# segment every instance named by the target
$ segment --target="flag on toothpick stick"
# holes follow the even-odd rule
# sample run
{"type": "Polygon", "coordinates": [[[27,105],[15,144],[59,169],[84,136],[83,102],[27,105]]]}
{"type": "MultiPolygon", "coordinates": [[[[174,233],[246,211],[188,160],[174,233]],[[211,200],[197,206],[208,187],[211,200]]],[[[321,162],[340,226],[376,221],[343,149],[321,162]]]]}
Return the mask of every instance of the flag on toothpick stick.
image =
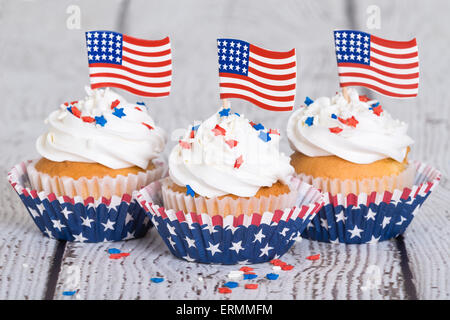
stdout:
{"type": "Polygon", "coordinates": [[[114,87],[126,90],[136,95],[148,97],[163,97],[170,95],[172,72],[172,68],[171,45],[169,37],[159,40],[147,40],[135,38],[120,33],[109,31],[90,31],[86,33],[86,41],[89,65],[91,88],[114,87]]]}
{"type": "Polygon", "coordinates": [[[353,30],[335,30],[334,35],[335,45],[339,77],[341,87],[354,86],[362,86],[387,96],[399,98],[405,98],[416,97],[418,93],[419,79],[419,62],[417,42],[415,38],[409,41],[394,41],[383,39],[367,33],[353,30]]]}
{"type": "Polygon", "coordinates": [[[285,52],[279,52],[266,50],[244,41],[235,39],[217,39],[218,51],[219,70],[220,86],[220,99],[234,98],[238,98],[246,100],[264,109],[275,111],[289,111],[293,109],[295,99],[296,87],[296,56],[295,49],[285,52]]]}

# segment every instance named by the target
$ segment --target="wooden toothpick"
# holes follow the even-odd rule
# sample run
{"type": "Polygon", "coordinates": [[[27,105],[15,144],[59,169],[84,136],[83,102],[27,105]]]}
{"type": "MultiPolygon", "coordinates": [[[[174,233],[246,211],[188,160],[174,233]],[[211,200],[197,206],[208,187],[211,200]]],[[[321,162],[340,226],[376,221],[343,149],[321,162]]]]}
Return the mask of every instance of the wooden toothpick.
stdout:
{"type": "Polygon", "coordinates": [[[343,87],[342,92],[344,97],[347,101],[348,103],[352,102],[350,100],[350,98],[348,94],[347,87],[343,87]]]}

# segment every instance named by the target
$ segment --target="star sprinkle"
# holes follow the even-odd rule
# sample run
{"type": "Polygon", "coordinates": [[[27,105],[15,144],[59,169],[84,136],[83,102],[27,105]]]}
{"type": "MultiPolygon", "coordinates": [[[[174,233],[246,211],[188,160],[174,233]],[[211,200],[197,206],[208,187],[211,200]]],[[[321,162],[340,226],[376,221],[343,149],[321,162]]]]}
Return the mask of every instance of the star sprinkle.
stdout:
{"type": "Polygon", "coordinates": [[[338,120],[342,123],[348,126],[355,127],[359,123],[353,115],[351,118],[344,119],[339,117],[338,120]]]}
{"type": "Polygon", "coordinates": [[[291,270],[295,267],[294,266],[286,264],[286,265],[281,266],[281,269],[285,271],[291,270]]]}
{"type": "Polygon", "coordinates": [[[130,255],[129,253],[112,253],[114,254],[110,254],[109,258],[112,259],[120,259],[124,257],[126,257],[130,255]]]}
{"type": "Polygon", "coordinates": [[[192,131],[197,131],[200,125],[195,125],[197,126],[192,126],[192,130],[191,128],[192,131]]]}
{"type": "Polygon", "coordinates": [[[253,125],[253,128],[256,130],[264,130],[264,126],[260,123],[258,124],[253,125]]]}
{"type": "Polygon", "coordinates": [[[330,132],[337,134],[341,132],[342,131],[344,130],[338,127],[332,127],[334,128],[329,128],[330,132]]]}
{"type": "Polygon", "coordinates": [[[265,142],[267,142],[271,140],[271,138],[268,132],[260,131],[260,133],[258,137],[265,142]]]}
{"type": "Polygon", "coordinates": [[[221,287],[223,288],[218,288],[219,293],[224,294],[231,293],[232,291],[230,288],[226,287],[221,287]]]}
{"type": "Polygon", "coordinates": [[[108,249],[108,253],[111,254],[116,254],[121,253],[121,250],[120,250],[116,248],[110,248],[112,249],[108,249]]]}
{"type": "Polygon", "coordinates": [[[306,106],[308,106],[314,102],[314,100],[313,100],[307,96],[305,99],[304,104],[305,102],[306,106]]]}
{"type": "Polygon", "coordinates": [[[62,295],[67,296],[74,296],[72,295],[76,294],[77,290],[73,291],[64,291],[62,294],[62,295]]]}
{"type": "Polygon", "coordinates": [[[278,274],[270,273],[266,275],[266,278],[270,280],[277,280],[279,276],[278,274]]]}
{"type": "Polygon", "coordinates": [[[138,107],[135,107],[136,110],[141,111],[142,111],[142,109],[138,107]]]}
{"type": "Polygon", "coordinates": [[[101,126],[104,127],[107,122],[107,121],[102,114],[100,117],[96,116],[95,119],[96,123],[101,126]]]}
{"type": "Polygon", "coordinates": [[[377,116],[381,116],[380,115],[383,111],[382,106],[380,105],[377,106],[372,108],[373,113],[377,115],[377,116]]]}
{"type": "Polygon", "coordinates": [[[258,277],[256,274],[252,273],[245,273],[244,276],[244,278],[242,279],[246,280],[250,280],[254,279],[258,277]]]}
{"type": "Polygon", "coordinates": [[[331,114],[331,118],[336,119],[338,118],[336,114],[331,114]]]}
{"type": "Polygon", "coordinates": [[[242,267],[238,270],[245,272],[253,271],[254,269],[252,267],[244,266],[242,267]]]}
{"type": "Polygon", "coordinates": [[[242,165],[243,161],[243,157],[242,155],[238,157],[235,162],[234,167],[234,168],[238,168],[242,165]]]}
{"type": "Polygon", "coordinates": [[[215,136],[216,136],[220,135],[225,136],[226,132],[226,130],[218,125],[217,124],[213,130],[212,128],[212,133],[213,131],[215,136]]]}
{"type": "Polygon", "coordinates": [[[245,284],[245,289],[256,289],[258,288],[258,284],[245,284]]]}
{"type": "Polygon", "coordinates": [[[226,282],[224,285],[224,286],[232,289],[233,288],[234,288],[238,287],[238,283],[236,282],[228,281],[230,282],[226,282]]]}
{"type": "Polygon", "coordinates": [[[219,113],[220,117],[229,116],[229,113],[231,109],[229,108],[226,108],[222,109],[219,113]]]}
{"type": "Polygon", "coordinates": [[[148,128],[149,130],[153,130],[154,128],[150,125],[144,122],[140,123],[142,124],[148,128]]]}
{"type": "Polygon", "coordinates": [[[179,140],[179,145],[184,149],[189,149],[191,148],[191,144],[185,141],[179,140]]]}
{"type": "Polygon", "coordinates": [[[321,259],[320,258],[320,254],[315,254],[317,255],[312,255],[307,257],[306,259],[313,261],[321,259]]]}
{"type": "Polygon", "coordinates": [[[314,117],[309,117],[305,120],[305,124],[309,125],[307,126],[312,126],[314,121],[314,117]]]}
{"type": "Polygon", "coordinates": [[[112,114],[120,118],[123,118],[121,117],[125,116],[127,115],[123,112],[124,108],[115,108],[113,113],[112,114]]]}
{"type": "Polygon", "coordinates": [[[193,197],[195,197],[195,193],[194,190],[189,186],[191,185],[186,185],[187,191],[186,190],[186,195],[193,197]]]}
{"type": "Polygon", "coordinates": [[[270,129],[269,131],[269,135],[270,134],[280,135],[280,134],[277,129],[270,129]]]}
{"type": "Polygon", "coordinates": [[[119,105],[120,103],[121,102],[117,99],[115,100],[111,103],[111,109],[113,109],[119,105]]]}
{"type": "Polygon", "coordinates": [[[70,110],[73,115],[79,118],[81,117],[81,111],[76,107],[75,106],[71,107],[71,110],[70,110]]]}
{"type": "Polygon", "coordinates": [[[365,95],[360,95],[359,98],[360,101],[365,102],[369,101],[369,98],[365,95]]]}
{"type": "Polygon", "coordinates": [[[226,140],[225,143],[228,144],[230,148],[233,148],[237,146],[238,142],[238,141],[231,139],[230,140],[226,140]]]}
{"type": "Polygon", "coordinates": [[[154,277],[150,279],[153,283],[160,283],[164,281],[164,278],[156,277],[154,277]]]}
{"type": "Polygon", "coordinates": [[[136,102],[137,105],[145,106],[147,105],[143,102],[136,102]]]}
{"type": "Polygon", "coordinates": [[[80,118],[85,122],[90,123],[95,122],[95,118],[88,116],[84,116],[80,118]]]}
{"type": "Polygon", "coordinates": [[[197,131],[191,130],[189,138],[192,139],[195,137],[195,132],[197,131]]]}

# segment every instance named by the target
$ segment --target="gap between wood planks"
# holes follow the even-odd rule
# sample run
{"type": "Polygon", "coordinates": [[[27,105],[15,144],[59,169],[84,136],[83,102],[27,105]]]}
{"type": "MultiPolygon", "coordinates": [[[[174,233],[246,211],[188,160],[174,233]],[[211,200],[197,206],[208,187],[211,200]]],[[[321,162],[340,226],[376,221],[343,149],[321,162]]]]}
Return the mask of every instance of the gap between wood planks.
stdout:
{"type": "MultiPolygon", "coordinates": [[[[400,256],[400,265],[404,280],[404,289],[408,300],[418,300],[417,291],[413,281],[413,276],[409,264],[408,253],[404,241],[404,236],[401,235],[395,238],[396,247],[400,256]]],[[[47,300],[53,300],[55,296],[55,292],[61,269],[64,254],[67,242],[65,241],[59,241],[55,251],[52,265],[49,271],[44,299],[47,300]]],[[[130,4],[129,0],[125,0],[121,2],[119,9],[116,26],[116,31],[126,33],[126,24],[128,9],[130,4]]],[[[346,10],[347,19],[349,22],[350,29],[359,29],[356,23],[356,14],[354,9],[356,6],[356,0],[346,0],[346,10]]],[[[364,89],[364,93],[368,94],[368,90],[364,89]]]]}

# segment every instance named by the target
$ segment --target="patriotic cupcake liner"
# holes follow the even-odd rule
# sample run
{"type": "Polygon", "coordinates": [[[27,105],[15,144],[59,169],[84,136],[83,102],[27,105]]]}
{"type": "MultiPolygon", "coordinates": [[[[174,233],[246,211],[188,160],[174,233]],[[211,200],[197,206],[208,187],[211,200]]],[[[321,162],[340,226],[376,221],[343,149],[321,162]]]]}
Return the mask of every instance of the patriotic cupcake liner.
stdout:
{"type": "Polygon", "coordinates": [[[417,210],[424,202],[439,183],[441,174],[438,170],[420,162],[411,163],[416,169],[413,188],[396,189],[392,192],[388,191],[356,194],[351,193],[346,196],[340,193],[334,196],[329,193],[325,194],[324,198],[325,204],[303,232],[301,237],[322,242],[354,244],[375,243],[393,238],[403,234],[418,211],[417,210]]]}
{"type": "Polygon", "coordinates": [[[53,193],[43,191],[39,192],[31,188],[27,167],[31,161],[27,161],[14,166],[8,174],[8,181],[17,193],[37,226],[44,235],[54,239],[78,242],[104,242],[125,240],[143,237],[152,225],[151,221],[144,210],[135,200],[136,190],[131,194],[125,194],[108,198],[103,197],[96,199],[92,197],[84,198],[77,196],[72,198],[67,196],[57,196],[53,193]]]}
{"type": "Polygon", "coordinates": [[[189,261],[212,264],[244,264],[263,263],[282,256],[299,239],[302,231],[323,205],[323,195],[310,185],[296,179],[295,183],[299,193],[294,207],[272,212],[256,213],[238,216],[228,215],[224,217],[220,215],[211,216],[205,213],[186,213],[182,211],[169,210],[162,207],[161,180],[152,183],[138,192],[137,199],[145,210],[172,254],[179,258],[189,261]]]}

